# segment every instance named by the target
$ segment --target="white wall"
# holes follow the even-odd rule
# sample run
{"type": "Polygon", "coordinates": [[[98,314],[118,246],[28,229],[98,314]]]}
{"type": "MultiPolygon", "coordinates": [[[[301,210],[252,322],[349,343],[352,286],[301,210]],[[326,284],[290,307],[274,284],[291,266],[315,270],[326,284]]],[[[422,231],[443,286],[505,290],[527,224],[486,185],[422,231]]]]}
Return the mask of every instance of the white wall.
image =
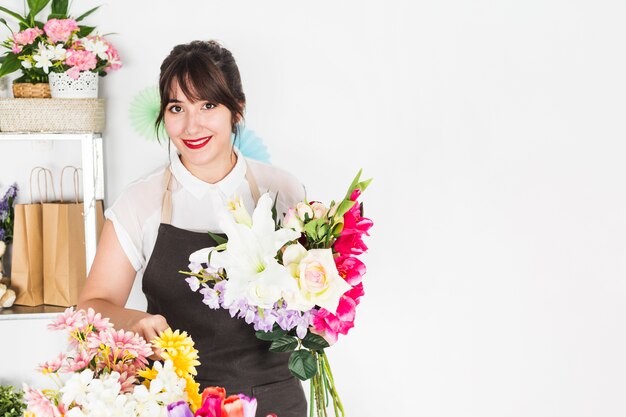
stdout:
{"type": "MultiPolygon", "coordinates": [[[[626,389],[626,340],[623,329],[626,289],[626,194],[624,190],[626,59],[623,51],[625,3],[616,1],[401,1],[199,1],[110,1],[90,20],[106,32],[113,32],[126,67],[100,82],[107,102],[106,157],[109,202],[126,184],[164,161],[163,149],[137,136],[129,125],[128,108],[134,93],[156,82],[159,64],[173,45],[199,38],[221,40],[238,59],[248,100],[247,123],[267,141],[274,163],[294,173],[306,184],[310,194],[326,200],[340,195],[358,167],[376,179],[366,194],[366,210],[376,223],[371,236],[366,291],[354,330],[329,352],[349,416],[373,416],[395,409],[394,415],[455,416],[623,416],[626,410],[622,397],[626,389]]],[[[33,378],[32,368],[43,357],[53,357],[62,344],[36,323],[0,322],[0,380],[15,383],[33,378]]],[[[3,187],[14,179],[25,182],[25,165],[48,156],[0,143],[0,181],[3,187]]],[[[100,2],[74,2],[77,13],[100,2]]],[[[8,7],[21,7],[21,0],[8,0],[8,7]]]]}

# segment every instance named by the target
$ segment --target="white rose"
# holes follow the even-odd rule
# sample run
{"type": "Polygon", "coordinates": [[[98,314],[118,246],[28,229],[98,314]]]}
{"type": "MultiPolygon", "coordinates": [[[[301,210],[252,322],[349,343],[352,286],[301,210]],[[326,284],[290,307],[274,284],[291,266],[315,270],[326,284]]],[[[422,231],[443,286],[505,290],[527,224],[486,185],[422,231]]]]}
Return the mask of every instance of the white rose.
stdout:
{"type": "Polygon", "coordinates": [[[283,262],[292,275],[298,279],[299,289],[299,294],[286,294],[285,298],[290,309],[305,311],[317,305],[335,314],[341,297],[345,292],[352,288],[339,274],[335,265],[331,249],[313,249],[308,251],[298,244],[287,247],[283,256],[283,262]]]}
{"type": "Polygon", "coordinates": [[[319,219],[325,217],[328,212],[328,208],[323,204],[319,202],[313,202],[311,205],[314,215],[314,219],[319,219]]]}
{"type": "Polygon", "coordinates": [[[314,214],[312,209],[309,205],[304,202],[299,202],[296,206],[296,210],[299,218],[303,221],[306,221],[306,215],[308,215],[309,220],[313,218],[314,214]]]}
{"type": "Polygon", "coordinates": [[[290,208],[287,212],[284,219],[283,226],[290,228],[298,232],[303,232],[303,222],[298,216],[297,212],[294,208],[290,208]]]}

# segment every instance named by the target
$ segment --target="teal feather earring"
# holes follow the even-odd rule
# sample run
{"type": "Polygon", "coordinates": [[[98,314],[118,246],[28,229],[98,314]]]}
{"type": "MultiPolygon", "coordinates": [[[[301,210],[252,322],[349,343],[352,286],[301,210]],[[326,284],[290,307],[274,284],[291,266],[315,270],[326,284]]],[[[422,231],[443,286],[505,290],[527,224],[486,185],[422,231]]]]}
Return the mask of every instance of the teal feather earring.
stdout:
{"type": "MultiPolygon", "coordinates": [[[[136,132],[143,137],[149,140],[157,140],[157,131],[155,127],[155,123],[160,110],[160,96],[158,87],[154,86],[140,91],[133,99],[130,106],[129,116],[133,127],[136,132]]],[[[239,132],[235,145],[245,157],[261,161],[266,163],[270,163],[270,155],[264,141],[255,132],[240,125],[239,132]]],[[[161,124],[158,133],[158,137],[163,138],[168,138],[163,124],[161,124]]],[[[235,135],[231,133],[231,144],[235,139],[235,135]]]]}

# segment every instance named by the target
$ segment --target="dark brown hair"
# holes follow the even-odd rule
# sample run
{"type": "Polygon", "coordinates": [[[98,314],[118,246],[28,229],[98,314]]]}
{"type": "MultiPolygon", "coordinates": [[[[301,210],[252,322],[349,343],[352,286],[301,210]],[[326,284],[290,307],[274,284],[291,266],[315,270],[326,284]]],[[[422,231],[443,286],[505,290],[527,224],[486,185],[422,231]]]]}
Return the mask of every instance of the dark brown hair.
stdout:
{"type": "Polygon", "coordinates": [[[159,89],[161,101],[159,114],[156,123],[157,133],[163,121],[165,112],[171,98],[171,94],[174,82],[178,84],[183,92],[190,100],[199,101],[205,100],[217,105],[222,104],[230,110],[232,117],[232,132],[238,135],[238,128],[237,121],[244,119],[245,99],[239,71],[235,60],[230,51],[223,47],[216,41],[196,41],[175,46],[160,66],[159,89]]]}

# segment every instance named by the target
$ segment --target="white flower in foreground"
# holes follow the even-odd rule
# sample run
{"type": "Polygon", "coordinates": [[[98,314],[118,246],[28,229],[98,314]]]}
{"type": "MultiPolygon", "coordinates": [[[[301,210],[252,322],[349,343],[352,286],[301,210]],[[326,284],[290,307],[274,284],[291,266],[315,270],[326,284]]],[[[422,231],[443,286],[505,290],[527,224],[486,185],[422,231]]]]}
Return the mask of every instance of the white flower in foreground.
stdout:
{"type": "Polygon", "coordinates": [[[70,404],[75,401],[78,403],[83,403],[86,399],[90,384],[93,379],[93,371],[86,369],[79,373],[74,373],[72,376],[61,389],[62,397],[62,402],[65,404],[70,404]]]}
{"type": "Polygon", "coordinates": [[[271,214],[272,200],[269,194],[265,193],[261,197],[252,216],[252,227],[237,223],[231,214],[224,215],[219,225],[228,237],[227,249],[222,252],[216,252],[212,254],[211,264],[216,267],[224,267],[229,280],[225,283],[224,302],[227,307],[237,300],[245,299],[248,304],[265,308],[270,308],[282,297],[283,291],[292,291],[297,290],[297,283],[284,267],[275,258],[279,250],[286,243],[300,237],[300,233],[288,228],[275,229],[275,224],[271,214]]]}

